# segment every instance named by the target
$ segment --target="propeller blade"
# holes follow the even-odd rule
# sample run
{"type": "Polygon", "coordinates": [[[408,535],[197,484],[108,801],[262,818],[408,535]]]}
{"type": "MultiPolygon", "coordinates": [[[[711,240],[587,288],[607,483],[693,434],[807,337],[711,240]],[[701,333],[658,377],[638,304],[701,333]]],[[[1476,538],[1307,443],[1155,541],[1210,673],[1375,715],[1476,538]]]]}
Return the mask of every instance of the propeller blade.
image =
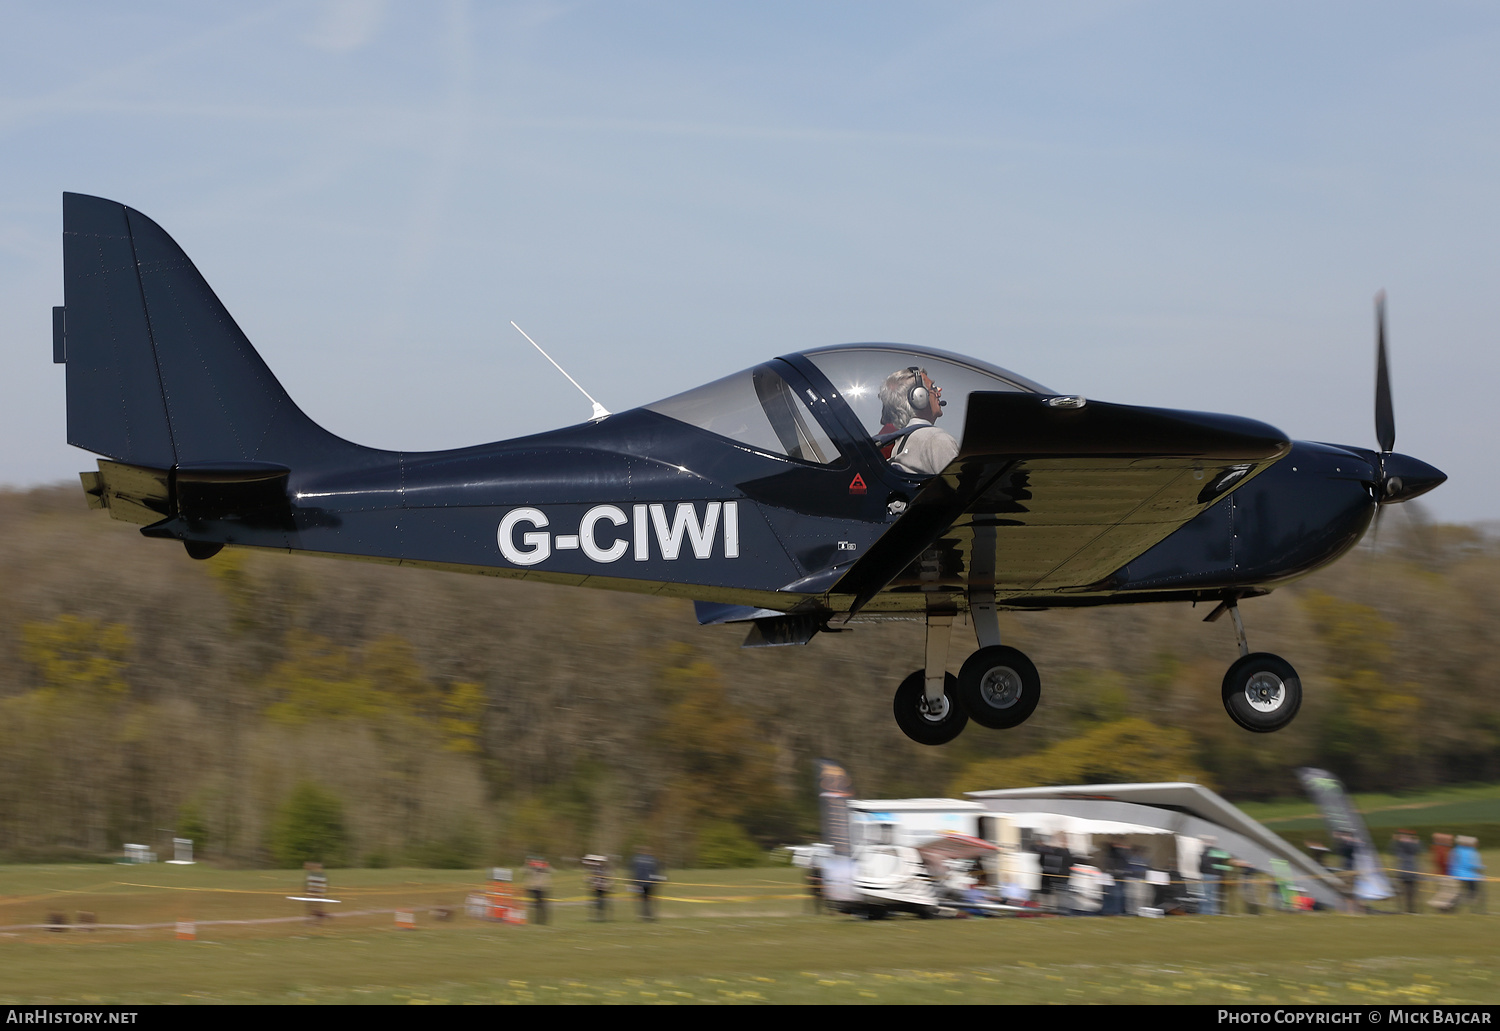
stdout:
{"type": "Polygon", "coordinates": [[[1376,295],[1377,333],[1377,368],[1375,414],[1377,440],[1381,453],[1393,452],[1395,437],[1393,407],[1389,379],[1386,339],[1385,294],[1383,290],[1376,295]]]}

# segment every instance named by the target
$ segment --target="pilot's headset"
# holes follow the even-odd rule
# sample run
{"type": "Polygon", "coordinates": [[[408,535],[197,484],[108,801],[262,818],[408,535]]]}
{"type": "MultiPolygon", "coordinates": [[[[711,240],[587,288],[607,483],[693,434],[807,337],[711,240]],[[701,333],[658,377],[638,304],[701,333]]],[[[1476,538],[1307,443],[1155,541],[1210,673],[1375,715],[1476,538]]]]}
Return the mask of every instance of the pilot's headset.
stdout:
{"type": "Polygon", "coordinates": [[[907,393],[906,397],[913,413],[926,411],[930,401],[930,392],[924,384],[922,372],[918,367],[913,366],[908,369],[914,376],[914,381],[907,393]]]}
{"type": "MultiPolygon", "coordinates": [[[[927,402],[932,401],[932,395],[926,387],[922,386],[922,371],[914,365],[906,365],[906,371],[912,373],[912,386],[906,393],[906,401],[912,408],[913,414],[917,411],[927,411],[927,402]]],[[[948,401],[938,401],[938,408],[948,408],[948,401]]]]}

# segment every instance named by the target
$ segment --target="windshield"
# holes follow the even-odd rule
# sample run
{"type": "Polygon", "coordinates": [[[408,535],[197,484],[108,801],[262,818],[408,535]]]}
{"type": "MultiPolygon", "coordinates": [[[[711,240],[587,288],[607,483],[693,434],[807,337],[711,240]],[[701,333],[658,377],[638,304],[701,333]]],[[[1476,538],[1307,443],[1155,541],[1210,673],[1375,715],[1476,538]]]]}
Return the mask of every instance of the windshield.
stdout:
{"type": "Polygon", "coordinates": [[[646,409],[770,453],[817,464],[828,464],[838,459],[840,452],[807,407],[806,401],[768,364],[727,377],[649,405],[646,409]]]}
{"type": "Polygon", "coordinates": [[[1000,369],[967,362],[957,356],[938,356],[926,349],[903,349],[896,345],[872,345],[803,352],[830,380],[871,437],[902,427],[894,424],[888,405],[881,403],[881,390],[893,376],[903,392],[915,378],[908,370],[914,368],[925,374],[941,393],[942,406],[936,424],[957,438],[962,436],[969,394],[978,391],[1045,392],[1045,388],[1000,369]]]}

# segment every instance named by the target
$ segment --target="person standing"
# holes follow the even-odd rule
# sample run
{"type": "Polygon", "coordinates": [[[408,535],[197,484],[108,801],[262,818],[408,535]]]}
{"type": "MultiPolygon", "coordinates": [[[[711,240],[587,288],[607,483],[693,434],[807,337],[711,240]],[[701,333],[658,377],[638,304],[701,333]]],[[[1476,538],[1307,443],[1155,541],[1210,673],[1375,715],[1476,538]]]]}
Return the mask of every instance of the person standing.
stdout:
{"type": "Polygon", "coordinates": [[[1472,912],[1481,914],[1485,913],[1484,884],[1484,864],[1477,849],[1477,839],[1471,836],[1459,836],[1450,857],[1450,875],[1462,888],[1464,901],[1471,905],[1472,912]]]}
{"type": "Polygon", "coordinates": [[[1428,904],[1441,911],[1452,909],[1457,890],[1451,878],[1449,866],[1453,843],[1453,835],[1446,833],[1433,833],[1430,854],[1434,877],[1438,887],[1428,904]]]}
{"type": "Polygon", "coordinates": [[[605,923],[608,919],[608,896],[611,885],[607,857],[602,855],[590,855],[584,857],[583,862],[587,871],[587,885],[594,897],[594,921],[605,923]]]}
{"type": "Polygon", "coordinates": [[[328,880],[322,863],[309,861],[304,864],[305,877],[304,888],[304,896],[307,900],[307,913],[309,920],[318,921],[327,915],[321,901],[328,893],[328,880]]]}
{"type": "Polygon", "coordinates": [[[1125,850],[1116,840],[1109,840],[1102,853],[1101,864],[1104,873],[1109,876],[1110,882],[1107,887],[1101,915],[1110,916],[1123,915],[1126,905],[1125,897],[1126,879],[1129,872],[1129,865],[1125,850]]]}
{"type": "Polygon", "coordinates": [[[1052,897],[1053,881],[1047,871],[1051,861],[1049,857],[1053,850],[1050,838],[1041,834],[1035,841],[1033,851],[1037,858],[1037,865],[1040,875],[1038,883],[1037,897],[1038,905],[1046,911],[1054,908],[1052,897]]]}
{"type": "Polygon", "coordinates": [[[653,909],[653,895],[656,885],[661,879],[660,868],[654,856],[649,849],[641,849],[634,857],[632,871],[636,889],[639,894],[640,918],[646,921],[655,920],[653,909]]]}
{"type": "Polygon", "coordinates": [[[1129,883],[1128,888],[1128,912],[1133,915],[1139,915],[1142,909],[1156,904],[1155,894],[1147,880],[1150,866],[1144,850],[1138,843],[1128,849],[1127,863],[1129,883]]]}
{"type": "Polygon", "coordinates": [[[544,926],[547,922],[547,905],[550,886],[550,866],[545,859],[533,858],[527,862],[527,889],[532,899],[532,923],[544,926]]]}
{"type": "Polygon", "coordinates": [[[1238,874],[1238,891],[1245,915],[1258,915],[1261,909],[1263,882],[1251,864],[1242,860],[1235,860],[1234,865],[1238,874]]]}
{"type": "Polygon", "coordinates": [[[1054,836],[1052,843],[1041,856],[1042,885],[1054,908],[1065,915],[1071,912],[1069,889],[1074,858],[1069,849],[1064,835],[1060,833],[1054,836]]]}
{"type": "Polygon", "coordinates": [[[1418,911],[1416,906],[1419,871],[1420,840],[1409,830],[1401,828],[1392,839],[1391,850],[1407,913],[1413,914],[1418,911]]]}
{"type": "Polygon", "coordinates": [[[1200,912],[1204,915],[1219,915],[1221,910],[1221,896],[1220,891],[1223,875],[1227,870],[1229,857],[1228,853],[1217,847],[1216,838],[1212,836],[1205,836],[1200,839],[1202,843],[1199,866],[1200,882],[1202,901],[1200,912]]]}

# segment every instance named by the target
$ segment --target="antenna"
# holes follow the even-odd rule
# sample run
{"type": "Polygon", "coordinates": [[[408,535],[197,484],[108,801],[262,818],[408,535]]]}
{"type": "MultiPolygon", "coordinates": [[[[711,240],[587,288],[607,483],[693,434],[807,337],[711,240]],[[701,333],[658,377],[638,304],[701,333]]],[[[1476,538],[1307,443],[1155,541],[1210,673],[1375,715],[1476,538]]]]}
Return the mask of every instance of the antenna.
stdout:
{"type": "Polygon", "coordinates": [[[612,414],[598,402],[570,375],[527,334],[513,320],[509,323],[530,343],[591,402],[593,409],[590,421],[597,421],[612,414]]]}

